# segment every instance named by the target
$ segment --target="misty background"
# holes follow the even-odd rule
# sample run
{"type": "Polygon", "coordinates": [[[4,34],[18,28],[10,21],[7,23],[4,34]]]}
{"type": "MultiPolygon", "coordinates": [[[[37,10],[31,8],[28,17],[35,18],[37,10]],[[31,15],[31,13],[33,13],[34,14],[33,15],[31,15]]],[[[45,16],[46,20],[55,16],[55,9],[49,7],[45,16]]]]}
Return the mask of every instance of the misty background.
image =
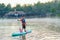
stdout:
{"type": "MultiPolygon", "coordinates": [[[[17,12],[21,11],[24,12],[24,14],[27,18],[36,18],[37,17],[37,18],[40,18],[41,17],[42,18],[42,17],[60,17],[60,1],[59,0],[55,0],[51,2],[47,2],[47,3],[40,3],[40,2],[38,2],[33,5],[31,5],[31,4],[27,5],[26,4],[22,6],[19,4],[16,5],[16,7],[11,7],[11,4],[8,4],[7,6],[4,3],[0,3],[0,18],[16,18],[16,17],[21,17],[21,15],[19,15],[19,13],[17,12]],[[15,12],[16,14],[18,14],[18,16],[15,15],[13,12],[15,12]],[[13,14],[11,14],[10,12],[12,12],[13,14]],[[10,14],[9,13],[10,13],[10,14]]],[[[20,13],[21,14],[23,15],[23,13],[20,13]]]]}

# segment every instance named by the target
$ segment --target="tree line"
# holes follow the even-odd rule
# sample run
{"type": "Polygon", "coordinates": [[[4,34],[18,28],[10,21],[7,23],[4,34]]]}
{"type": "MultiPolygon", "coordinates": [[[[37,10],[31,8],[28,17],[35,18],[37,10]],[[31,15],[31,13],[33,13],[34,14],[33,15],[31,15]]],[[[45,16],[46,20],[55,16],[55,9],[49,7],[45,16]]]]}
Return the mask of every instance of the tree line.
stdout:
{"type": "Polygon", "coordinates": [[[59,17],[60,15],[60,2],[53,2],[43,3],[37,2],[36,4],[32,5],[27,5],[29,6],[25,5],[21,6],[20,4],[17,4],[16,7],[11,7],[11,4],[8,4],[7,7],[4,3],[0,4],[0,17],[2,17],[6,14],[11,11],[14,11],[16,8],[16,11],[24,11],[25,12],[27,17],[30,16],[39,17],[43,17],[52,16],[50,17],[54,16],[55,18],[55,16],[59,17]]]}

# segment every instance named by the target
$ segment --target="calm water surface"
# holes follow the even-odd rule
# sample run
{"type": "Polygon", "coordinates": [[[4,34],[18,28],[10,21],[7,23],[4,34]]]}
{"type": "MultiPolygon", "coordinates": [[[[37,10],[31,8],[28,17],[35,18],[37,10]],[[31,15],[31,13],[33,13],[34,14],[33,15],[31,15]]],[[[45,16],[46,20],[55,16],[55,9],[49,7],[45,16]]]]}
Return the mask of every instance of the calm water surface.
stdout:
{"type": "MultiPolygon", "coordinates": [[[[46,28],[50,26],[48,25],[53,25],[57,27],[59,27],[60,25],[60,19],[56,18],[39,18],[41,19],[36,18],[34,19],[26,19],[27,25],[27,30],[31,29],[32,31],[32,33],[26,35],[26,40],[52,40],[51,37],[50,39],[44,38],[48,36],[50,37],[51,34],[52,38],[53,36],[54,38],[53,39],[55,39],[55,37],[54,36],[54,35],[54,33],[57,37],[56,37],[58,40],[60,37],[60,36],[58,38],[58,34],[59,36],[60,34],[56,32],[51,31],[48,29],[46,28]],[[49,30],[49,31],[48,32],[48,30],[49,30]],[[51,33],[51,32],[52,32],[53,33],[51,33]],[[46,34],[47,34],[47,35],[46,36],[46,34]],[[42,37],[42,35],[43,35],[43,36],[42,37]]],[[[21,23],[15,19],[0,19],[0,40],[20,40],[20,38],[18,37],[13,37],[10,35],[14,32],[20,31],[19,30],[19,26],[21,29],[21,23]]]]}

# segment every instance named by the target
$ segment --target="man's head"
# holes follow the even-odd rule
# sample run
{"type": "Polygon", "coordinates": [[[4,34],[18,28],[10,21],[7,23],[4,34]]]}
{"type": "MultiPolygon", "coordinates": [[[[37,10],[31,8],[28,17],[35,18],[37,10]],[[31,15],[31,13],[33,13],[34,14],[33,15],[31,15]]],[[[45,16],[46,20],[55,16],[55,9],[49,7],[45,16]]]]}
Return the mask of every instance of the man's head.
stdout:
{"type": "Polygon", "coordinates": [[[26,16],[22,15],[23,18],[26,16]]]}
{"type": "Polygon", "coordinates": [[[24,15],[21,16],[24,17],[24,15]]]}

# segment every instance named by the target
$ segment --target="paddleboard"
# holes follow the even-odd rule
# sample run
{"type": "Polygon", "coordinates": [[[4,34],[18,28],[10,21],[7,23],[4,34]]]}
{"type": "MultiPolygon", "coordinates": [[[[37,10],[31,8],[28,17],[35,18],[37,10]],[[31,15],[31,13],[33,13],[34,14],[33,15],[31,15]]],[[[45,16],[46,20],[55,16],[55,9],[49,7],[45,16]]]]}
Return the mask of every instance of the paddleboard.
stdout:
{"type": "Polygon", "coordinates": [[[12,37],[21,36],[25,35],[32,32],[30,31],[32,30],[29,30],[25,32],[16,32],[12,33],[12,37]]]}

